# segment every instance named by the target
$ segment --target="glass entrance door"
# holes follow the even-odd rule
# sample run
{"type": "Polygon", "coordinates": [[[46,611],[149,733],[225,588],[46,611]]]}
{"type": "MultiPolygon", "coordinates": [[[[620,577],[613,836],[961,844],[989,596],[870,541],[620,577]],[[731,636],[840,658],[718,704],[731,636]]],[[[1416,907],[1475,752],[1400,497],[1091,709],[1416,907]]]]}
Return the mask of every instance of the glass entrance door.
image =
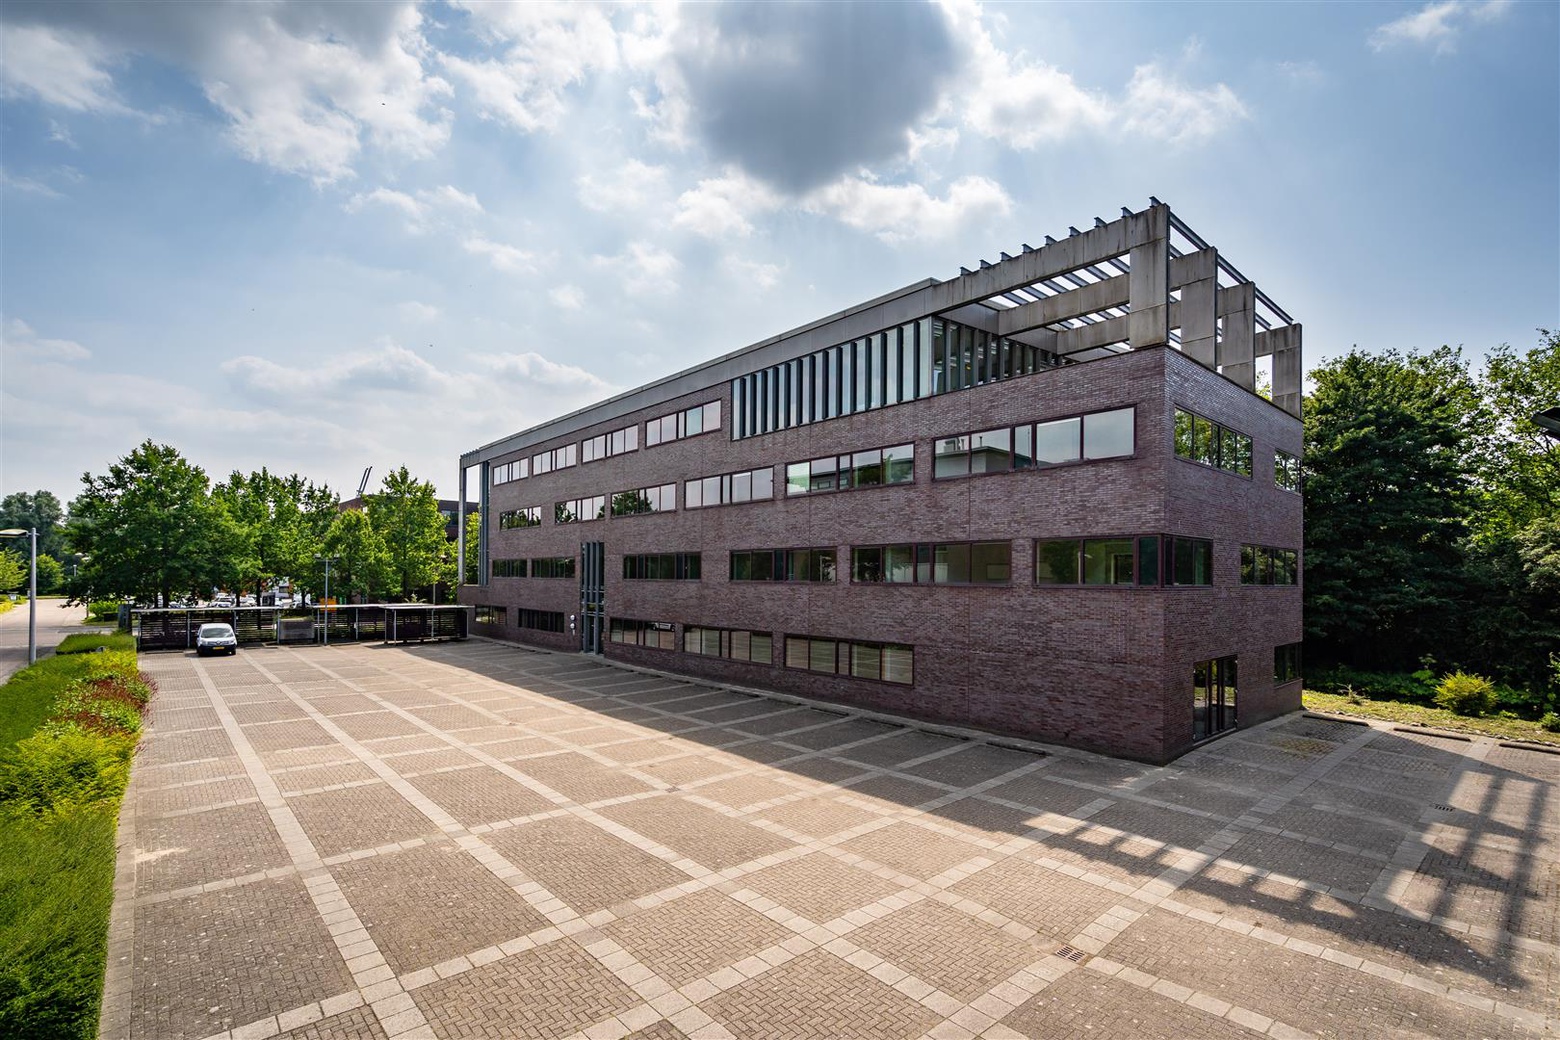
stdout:
{"type": "Polygon", "coordinates": [[[1237,684],[1236,656],[1195,663],[1193,670],[1193,740],[1201,740],[1236,726],[1237,684]]]}
{"type": "Polygon", "coordinates": [[[581,623],[580,628],[582,653],[601,654],[605,622],[604,601],[605,584],[604,543],[598,541],[581,543],[581,623]]]}

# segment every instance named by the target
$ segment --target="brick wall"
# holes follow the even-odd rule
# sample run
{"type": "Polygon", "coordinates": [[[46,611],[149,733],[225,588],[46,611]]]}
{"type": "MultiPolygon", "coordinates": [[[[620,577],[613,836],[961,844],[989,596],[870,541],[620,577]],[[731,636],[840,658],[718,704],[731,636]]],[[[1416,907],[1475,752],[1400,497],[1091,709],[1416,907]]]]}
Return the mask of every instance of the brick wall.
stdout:
{"type": "MultiPolygon", "coordinates": [[[[1238,652],[1242,663],[1241,723],[1249,723],[1298,706],[1298,688],[1271,689],[1272,647],[1300,639],[1299,589],[1239,586],[1239,548],[1244,542],[1300,547],[1300,498],[1272,486],[1272,450],[1300,451],[1298,421],[1171,350],[1150,349],[732,443],[728,384],[599,427],[583,428],[530,450],[539,451],[717,398],[724,402],[722,431],[494,487],[489,513],[539,504],[546,518],[540,528],[490,531],[490,557],[576,556],[585,539],[607,543],[606,611],[613,616],[775,633],[775,666],[608,644],[608,656],[660,668],[1025,735],[1155,761],[1168,760],[1191,743],[1191,665],[1199,660],[1238,652]],[[946,435],[1135,405],[1136,456],[1045,470],[933,481],[932,440],[946,435]],[[1044,588],[1033,585],[1033,538],[1168,533],[1214,539],[1215,586],[1207,589],[1044,588]],[[1008,540],[1013,543],[1013,584],[987,587],[856,585],[849,581],[849,546],[898,542],[1008,540]],[[775,500],[558,526],[551,522],[554,501],[668,483],[685,479],[774,465],[775,500]],[[785,634],[911,644],[915,649],[915,683],[910,687],[784,669],[785,634]],[[907,442],[916,444],[914,484],[786,498],[785,463],[907,442]],[[1252,480],[1173,458],[1173,405],[1179,404],[1253,436],[1255,458],[1252,480]],[[833,584],[733,583],[727,579],[729,550],[833,545],[838,551],[839,579],[833,584]],[[624,553],[702,551],[702,581],[623,581],[624,553]]],[[[564,649],[578,646],[578,637],[515,629],[517,608],[579,612],[577,579],[492,579],[487,588],[464,587],[461,601],[510,607],[506,638],[564,649]]]]}

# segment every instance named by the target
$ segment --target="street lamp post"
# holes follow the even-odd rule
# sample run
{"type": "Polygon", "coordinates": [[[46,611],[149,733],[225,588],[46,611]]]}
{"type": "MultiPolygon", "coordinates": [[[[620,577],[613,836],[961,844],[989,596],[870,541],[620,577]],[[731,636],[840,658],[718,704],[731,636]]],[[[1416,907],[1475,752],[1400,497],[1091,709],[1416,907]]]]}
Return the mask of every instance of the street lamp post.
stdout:
{"type": "Polygon", "coordinates": [[[37,528],[29,530],[12,528],[0,531],[0,537],[13,537],[30,536],[29,617],[28,637],[29,641],[29,665],[36,663],[37,654],[36,633],[37,589],[37,528]]]}

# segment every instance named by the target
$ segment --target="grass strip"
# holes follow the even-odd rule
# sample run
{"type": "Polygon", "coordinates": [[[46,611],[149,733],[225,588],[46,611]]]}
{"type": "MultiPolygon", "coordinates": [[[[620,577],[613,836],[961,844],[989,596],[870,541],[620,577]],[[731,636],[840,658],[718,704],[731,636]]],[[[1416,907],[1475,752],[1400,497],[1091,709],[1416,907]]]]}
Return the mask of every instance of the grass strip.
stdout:
{"type": "Polygon", "coordinates": [[[1353,697],[1303,690],[1303,705],[1308,710],[1387,721],[1396,723],[1499,738],[1506,740],[1520,740],[1560,746],[1560,733],[1548,732],[1536,721],[1496,716],[1473,717],[1458,715],[1442,708],[1387,700],[1375,700],[1357,695],[1353,697]]]}
{"type": "Polygon", "coordinates": [[[110,643],[102,652],[53,656],[17,673],[0,690],[0,1037],[22,1040],[92,1040],[97,1036],[114,878],[116,820],[150,687],[138,673],[135,651],[114,649],[110,643]]]}
{"type": "Polygon", "coordinates": [[[132,651],[136,649],[134,636],[128,633],[119,633],[80,633],[67,636],[56,649],[56,655],[67,655],[96,652],[100,650],[109,650],[132,651]]]}

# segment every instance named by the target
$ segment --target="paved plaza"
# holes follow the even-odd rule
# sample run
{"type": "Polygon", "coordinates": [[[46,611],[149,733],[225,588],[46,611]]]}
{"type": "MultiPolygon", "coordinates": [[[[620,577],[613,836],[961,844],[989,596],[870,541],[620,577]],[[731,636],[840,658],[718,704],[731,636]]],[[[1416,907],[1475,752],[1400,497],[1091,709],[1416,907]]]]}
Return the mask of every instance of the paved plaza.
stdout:
{"type": "Polygon", "coordinates": [[[232,659],[142,655],[159,688],[124,809],[102,1033],[109,1038],[506,1038],[1231,1037],[1495,1037],[1556,1035],[1560,1002],[1560,755],[1299,715],[1233,734],[1160,769],[1058,749],[1028,749],[606,665],[588,658],[476,641],[405,648],[367,645],[245,650],[232,659]]]}

